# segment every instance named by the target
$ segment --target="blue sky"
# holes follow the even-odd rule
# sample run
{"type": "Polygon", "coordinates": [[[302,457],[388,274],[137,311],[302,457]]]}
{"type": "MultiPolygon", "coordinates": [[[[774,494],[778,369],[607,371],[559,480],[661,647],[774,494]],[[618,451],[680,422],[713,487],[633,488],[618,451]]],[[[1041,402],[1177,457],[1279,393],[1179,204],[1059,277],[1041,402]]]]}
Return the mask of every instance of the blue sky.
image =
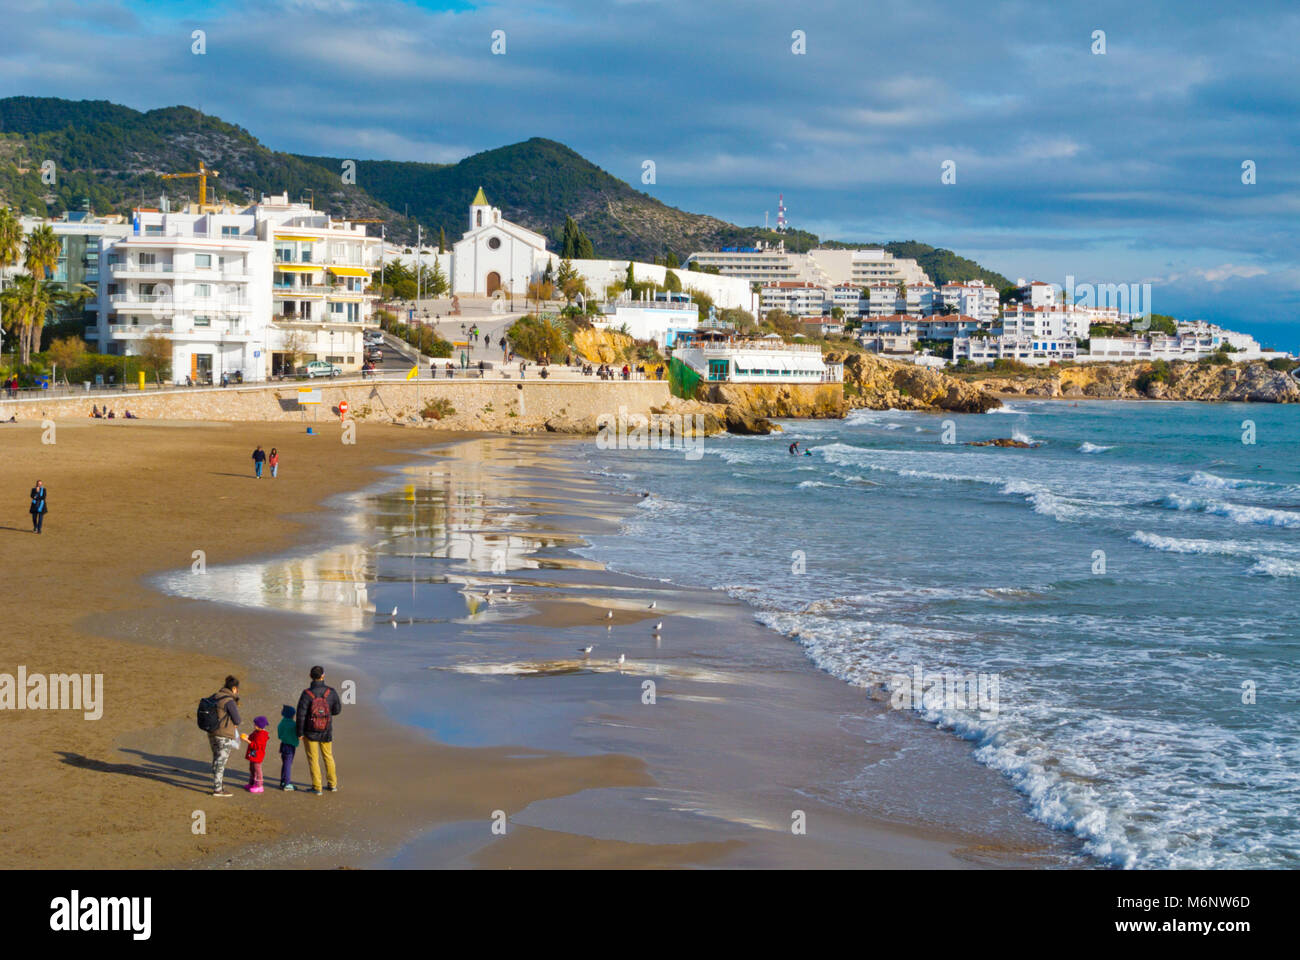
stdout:
{"type": "Polygon", "coordinates": [[[784,192],[792,224],[838,240],[920,240],[955,250],[1013,278],[1104,283],[1151,283],[1155,311],[1231,324],[1284,349],[1300,350],[1300,272],[1296,224],[1300,209],[1300,13],[1294,4],[939,2],[738,2],[702,0],[402,3],[385,0],[282,0],[136,3],[125,0],[0,0],[0,93],[107,99],[140,109],[184,103],[242,125],[273,149],[367,158],[446,161],[536,135],[560,140],[619,177],[675,206],[744,224],[761,223],[784,192]],[[190,53],[194,29],[206,30],[207,54],[190,53]],[[657,183],[641,185],[642,162],[655,161],[657,183]],[[505,31],[505,54],[491,54],[492,32],[505,31]],[[956,183],[940,182],[944,161],[955,162],[956,183]],[[1256,183],[1242,183],[1242,162],[1255,163],[1256,183]],[[806,54],[791,52],[795,30],[804,31],[806,54]],[[1105,54],[1092,53],[1097,30],[1105,31],[1105,54]]]}

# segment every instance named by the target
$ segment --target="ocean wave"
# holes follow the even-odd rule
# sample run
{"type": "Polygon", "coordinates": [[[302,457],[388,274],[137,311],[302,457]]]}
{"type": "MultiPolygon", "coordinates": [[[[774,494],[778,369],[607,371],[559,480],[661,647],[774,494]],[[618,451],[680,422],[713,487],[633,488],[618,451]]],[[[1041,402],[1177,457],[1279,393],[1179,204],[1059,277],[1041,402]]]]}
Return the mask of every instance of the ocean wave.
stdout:
{"type": "Polygon", "coordinates": [[[796,485],[799,488],[812,488],[833,487],[837,485],[815,480],[805,480],[796,485]]]}
{"type": "Polygon", "coordinates": [[[1113,445],[1100,445],[1085,441],[1078,447],[1079,451],[1087,454],[1104,452],[1113,449],[1113,445]]]}
{"type": "Polygon", "coordinates": [[[1300,528],[1300,512],[1237,504],[1213,499],[1196,499],[1173,494],[1164,498],[1162,503],[1166,508],[1189,512],[1196,512],[1223,517],[1242,524],[1256,524],[1288,528],[1300,528]]]}
{"type": "Polygon", "coordinates": [[[1242,489],[1273,486],[1265,482],[1243,479],[1225,478],[1206,471],[1196,471],[1185,481],[1188,485],[1212,489],[1242,489]]]}
{"type": "Polygon", "coordinates": [[[1134,542],[1156,550],[1174,553],[1231,556],[1253,556],[1258,548],[1256,546],[1238,541],[1221,541],[1205,539],[1169,537],[1138,530],[1129,539],[1134,542]]]}
{"type": "Polygon", "coordinates": [[[1249,573],[1257,575],[1264,575],[1274,577],[1300,577],[1300,562],[1273,557],[1263,557],[1250,568],[1249,573]]]}

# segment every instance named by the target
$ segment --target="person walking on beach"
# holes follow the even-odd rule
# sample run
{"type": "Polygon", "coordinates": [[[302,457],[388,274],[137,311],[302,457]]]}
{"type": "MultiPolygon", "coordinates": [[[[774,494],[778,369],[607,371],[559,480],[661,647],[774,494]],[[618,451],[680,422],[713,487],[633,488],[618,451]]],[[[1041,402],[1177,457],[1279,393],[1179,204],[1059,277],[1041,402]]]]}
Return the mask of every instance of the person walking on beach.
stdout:
{"type": "Polygon", "coordinates": [[[47,511],[46,490],[39,478],[30,492],[31,501],[29,511],[32,517],[33,532],[39,535],[42,531],[43,518],[47,511]]]}
{"type": "Polygon", "coordinates": [[[252,459],[254,463],[255,474],[255,478],[259,479],[262,477],[263,465],[266,459],[266,455],[261,446],[258,445],[252,455],[252,459]]]}
{"type": "Polygon", "coordinates": [[[268,722],[266,716],[257,716],[254,721],[255,731],[247,738],[248,746],[245,756],[250,765],[248,792],[253,793],[260,793],[264,792],[263,777],[263,766],[269,734],[267,730],[268,722]]]}
{"type": "Polygon", "coordinates": [[[278,452],[276,448],[271,449],[267,462],[270,468],[271,476],[273,479],[277,477],[278,469],[278,452]]]}
{"type": "Polygon", "coordinates": [[[217,797],[229,797],[234,795],[224,790],[223,783],[225,770],[231,753],[238,745],[239,741],[249,739],[239,733],[238,726],[241,721],[238,709],[238,699],[239,679],[232,675],[225,677],[224,687],[199,703],[198,719],[200,727],[207,732],[212,753],[213,783],[212,796],[217,797]]]}
{"type": "Polygon", "coordinates": [[[305,746],[314,795],[322,795],[321,759],[324,760],[326,788],[334,793],[338,788],[335,764],[332,752],[332,719],[341,712],[341,701],[337,693],[324,682],[324,668],[318,665],[310,669],[311,684],[301,694],[296,711],[296,733],[305,746]]]}
{"type": "Polygon", "coordinates": [[[295,719],[296,715],[294,707],[286,704],[282,709],[282,718],[277,727],[277,737],[280,741],[281,773],[281,791],[295,791],[292,781],[292,766],[297,747],[299,743],[295,719]]]}

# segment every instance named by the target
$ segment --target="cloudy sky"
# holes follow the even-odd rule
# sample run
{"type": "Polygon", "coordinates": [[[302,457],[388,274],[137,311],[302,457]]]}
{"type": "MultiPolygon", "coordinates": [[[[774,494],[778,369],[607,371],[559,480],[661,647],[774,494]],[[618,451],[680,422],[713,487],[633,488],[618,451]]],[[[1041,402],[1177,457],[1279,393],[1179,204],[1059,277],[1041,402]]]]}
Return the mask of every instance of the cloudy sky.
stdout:
{"type": "Polygon", "coordinates": [[[784,193],[791,223],[826,237],[853,240],[917,240],[949,247],[1009,276],[1058,282],[1151,283],[1154,311],[1231,323],[1285,349],[1300,350],[1300,258],[1296,249],[1299,196],[1300,7],[1289,3],[1094,2],[1085,4],[919,0],[897,3],[694,0],[505,0],[495,3],[370,0],[149,0],[0,0],[0,93],[106,99],[140,109],[184,103],[243,126],[272,148],[352,157],[445,161],[537,135],[562,141],[607,170],[675,206],[749,225],[775,219],[777,193],[784,193]],[[640,184],[643,161],[655,161],[656,184],[640,184]],[[206,54],[191,53],[195,29],[206,31],[206,54]],[[504,53],[493,54],[493,31],[504,31],[504,53]],[[1255,183],[1242,183],[1245,162],[1253,163],[1255,183]],[[941,180],[945,163],[954,164],[955,183],[941,180]]]}

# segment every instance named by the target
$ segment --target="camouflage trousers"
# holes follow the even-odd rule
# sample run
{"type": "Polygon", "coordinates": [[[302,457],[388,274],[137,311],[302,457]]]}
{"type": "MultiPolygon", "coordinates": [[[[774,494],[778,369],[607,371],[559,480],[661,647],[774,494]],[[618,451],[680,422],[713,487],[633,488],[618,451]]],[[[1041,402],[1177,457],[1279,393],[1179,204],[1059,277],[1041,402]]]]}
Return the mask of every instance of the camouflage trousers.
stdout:
{"type": "Polygon", "coordinates": [[[237,741],[229,738],[209,734],[209,740],[212,751],[213,785],[213,793],[222,791],[225,770],[231,753],[237,745],[237,741]]]}

